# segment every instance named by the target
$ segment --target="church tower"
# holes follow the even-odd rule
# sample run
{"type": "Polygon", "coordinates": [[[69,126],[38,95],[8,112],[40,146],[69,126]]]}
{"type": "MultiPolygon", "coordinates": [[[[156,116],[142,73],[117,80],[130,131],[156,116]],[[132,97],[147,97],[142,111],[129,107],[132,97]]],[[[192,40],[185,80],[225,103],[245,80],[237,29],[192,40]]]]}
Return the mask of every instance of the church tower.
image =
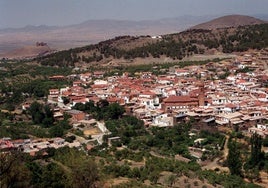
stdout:
{"type": "Polygon", "coordinates": [[[198,97],[199,102],[199,106],[205,106],[205,94],[204,83],[203,82],[199,82],[198,84],[197,82],[197,86],[198,86],[200,91],[198,97]]]}

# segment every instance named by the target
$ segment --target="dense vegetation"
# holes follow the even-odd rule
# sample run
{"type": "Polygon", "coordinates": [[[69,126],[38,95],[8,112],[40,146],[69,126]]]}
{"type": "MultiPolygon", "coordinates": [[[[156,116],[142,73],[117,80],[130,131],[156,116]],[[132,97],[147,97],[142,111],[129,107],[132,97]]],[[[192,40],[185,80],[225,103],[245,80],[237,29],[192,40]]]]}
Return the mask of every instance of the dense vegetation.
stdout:
{"type": "Polygon", "coordinates": [[[1,164],[0,182],[0,186],[4,188],[9,187],[36,187],[40,188],[53,187],[78,187],[76,188],[86,187],[90,188],[92,187],[96,187],[96,183],[99,179],[99,175],[98,170],[94,161],[87,156],[83,152],[65,147],[58,150],[52,149],[47,149],[47,155],[43,156],[43,151],[39,152],[35,157],[31,157],[15,152],[10,154],[2,153],[0,154],[1,164]],[[1,162],[5,161],[5,163],[1,162]]]}
{"type": "Polygon", "coordinates": [[[71,74],[71,68],[62,68],[39,66],[35,64],[28,64],[24,62],[16,62],[8,63],[4,63],[0,65],[0,109],[6,109],[11,111],[15,109],[16,105],[20,104],[20,103],[25,101],[29,98],[34,98],[38,99],[46,97],[49,89],[54,88],[59,88],[63,86],[66,86],[70,84],[68,80],[64,80],[55,82],[56,81],[49,80],[49,77],[55,75],[67,75],[71,74]]]}
{"type": "Polygon", "coordinates": [[[264,153],[261,149],[263,144],[262,139],[263,138],[255,133],[254,133],[248,141],[250,144],[250,152],[248,152],[249,149],[247,145],[243,145],[245,144],[238,141],[237,140],[237,139],[243,137],[242,134],[238,133],[240,134],[236,134],[236,136],[232,135],[231,136],[228,143],[228,156],[226,162],[231,174],[245,178],[246,178],[251,181],[255,180],[259,180],[261,170],[268,171],[268,155],[264,153]]]}
{"type": "Polygon", "coordinates": [[[95,119],[96,118],[98,120],[102,120],[117,119],[121,117],[125,111],[124,108],[117,103],[113,103],[109,104],[110,103],[106,100],[101,100],[95,105],[93,101],[86,102],[85,104],[79,103],[78,103],[72,108],[74,109],[82,111],[89,113],[91,113],[95,119]]]}
{"type": "Polygon", "coordinates": [[[134,47],[129,49],[119,47],[114,45],[115,42],[128,39],[129,43],[138,39],[136,37],[124,36],[102,42],[101,43],[84,47],[63,51],[36,59],[43,65],[67,67],[65,66],[74,66],[74,63],[83,62],[89,63],[92,62],[98,62],[107,58],[114,58],[118,59],[122,58],[129,60],[139,57],[141,58],[145,58],[150,56],[156,58],[163,56],[169,57],[175,60],[180,60],[187,56],[195,54],[202,54],[211,49],[216,49],[225,53],[245,51],[249,49],[261,49],[267,47],[268,43],[268,24],[262,24],[260,25],[246,26],[235,28],[237,29],[231,28],[212,30],[189,30],[178,34],[166,35],[160,40],[145,43],[141,46],[134,47]],[[86,52],[91,52],[87,55],[83,54],[86,52]]]}
{"type": "Polygon", "coordinates": [[[186,162],[180,161],[170,158],[166,158],[153,156],[149,153],[145,152],[133,152],[127,149],[117,150],[113,147],[105,150],[100,150],[97,152],[91,151],[88,156],[82,151],[65,147],[57,150],[53,149],[48,149],[38,152],[34,158],[27,155],[15,152],[8,154],[0,154],[1,160],[6,162],[1,164],[0,184],[2,188],[9,187],[103,187],[104,183],[114,179],[122,177],[129,178],[127,182],[117,187],[135,187],[139,184],[139,187],[146,187],[144,183],[147,179],[154,187],[167,187],[176,185],[176,181],[183,181],[184,187],[190,187],[190,180],[196,186],[204,186],[208,184],[219,187],[217,186],[221,185],[225,187],[258,187],[256,185],[245,183],[241,177],[213,171],[209,170],[202,170],[200,166],[194,161],[186,162]],[[170,172],[165,176],[163,172],[170,172]],[[162,183],[160,179],[166,180],[162,183]]]}
{"type": "Polygon", "coordinates": [[[26,139],[32,137],[44,138],[63,137],[71,127],[68,120],[70,118],[69,115],[65,114],[63,120],[55,121],[53,114],[52,107],[43,104],[36,101],[34,101],[30,106],[29,110],[24,111],[19,115],[13,113],[7,112],[0,112],[0,138],[6,137],[10,137],[12,139],[26,139]]]}

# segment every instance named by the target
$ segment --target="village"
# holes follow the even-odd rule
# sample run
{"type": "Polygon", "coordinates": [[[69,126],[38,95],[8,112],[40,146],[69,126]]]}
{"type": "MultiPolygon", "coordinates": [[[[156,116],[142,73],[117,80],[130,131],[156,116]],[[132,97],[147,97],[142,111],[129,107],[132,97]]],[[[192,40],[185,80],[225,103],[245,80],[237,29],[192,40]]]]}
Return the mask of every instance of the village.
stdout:
{"type": "MultiPolygon", "coordinates": [[[[238,126],[240,130],[256,131],[263,136],[267,136],[267,130],[264,124],[259,130],[255,125],[265,123],[268,116],[268,91],[266,87],[268,83],[267,69],[268,51],[260,53],[244,54],[234,59],[228,60],[224,60],[219,63],[209,63],[203,66],[191,66],[184,68],[171,67],[167,75],[154,76],[151,72],[141,72],[137,73],[136,77],[130,77],[127,72],[120,76],[113,76],[104,78],[105,72],[99,71],[91,73],[90,72],[72,76],[77,78],[70,87],[49,90],[48,102],[52,103],[56,103],[59,108],[54,115],[60,118],[64,111],[70,113],[75,121],[85,120],[87,114],[81,113],[79,117],[76,110],[72,115],[71,109],[78,103],[85,103],[91,101],[97,103],[100,99],[104,99],[111,103],[117,103],[124,106],[127,114],[131,114],[143,120],[146,126],[161,126],[159,127],[172,126],[180,121],[192,118],[199,119],[204,125],[232,127],[238,126]],[[227,73],[227,70],[230,74],[223,79],[218,78],[227,73]],[[64,98],[69,100],[65,106],[64,102],[64,98]],[[93,83],[89,88],[85,88],[89,83],[93,83]],[[239,70],[254,70],[245,72],[239,70]]],[[[61,76],[56,76],[50,79],[56,79],[61,76]]]]}
{"type": "MultiPolygon", "coordinates": [[[[120,76],[116,75],[108,77],[104,77],[105,72],[101,71],[89,72],[78,74],[74,74],[67,76],[73,80],[71,85],[67,87],[58,89],[50,89],[47,99],[47,103],[53,106],[54,118],[59,120],[62,119],[65,112],[71,116],[71,124],[73,128],[83,132],[82,136],[76,135],[76,139],[72,143],[66,142],[63,138],[45,139],[39,139],[33,140],[29,139],[13,140],[6,138],[1,138],[1,149],[12,148],[19,148],[23,151],[29,153],[34,153],[42,149],[51,147],[56,148],[65,146],[81,148],[83,144],[87,144],[88,149],[94,147],[94,145],[103,143],[102,136],[110,134],[109,130],[105,127],[105,123],[93,119],[90,114],[78,110],[72,109],[76,104],[80,103],[84,104],[90,101],[96,103],[101,100],[106,100],[110,103],[117,103],[124,107],[126,114],[135,116],[144,121],[145,127],[167,127],[193,119],[198,122],[195,128],[200,129],[228,131],[235,129],[239,130],[248,135],[255,132],[265,138],[268,134],[268,91],[267,86],[268,82],[267,69],[268,52],[264,50],[263,51],[250,53],[239,55],[231,59],[223,60],[218,63],[211,62],[205,65],[199,66],[189,66],[184,68],[180,68],[176,66],[169,68],[168,74],[155,76],[150,72],[137,72],[136,75],[131,77],[127,72],[120,76]],[[222,78],[228,70],[228,75],[222,78]]],[[[49,78],[56,82],[67,78],[61,75],[56,75],[49,78]]],[[[30,104],[24,102],[22,109],[26,111],[30,104]]],[[[109,143],[116,139],[120,139],[120,137],[110,137],[109,143]]],[[[196,140],[196,142],[202,141],[202,138],[196,140]]]]}

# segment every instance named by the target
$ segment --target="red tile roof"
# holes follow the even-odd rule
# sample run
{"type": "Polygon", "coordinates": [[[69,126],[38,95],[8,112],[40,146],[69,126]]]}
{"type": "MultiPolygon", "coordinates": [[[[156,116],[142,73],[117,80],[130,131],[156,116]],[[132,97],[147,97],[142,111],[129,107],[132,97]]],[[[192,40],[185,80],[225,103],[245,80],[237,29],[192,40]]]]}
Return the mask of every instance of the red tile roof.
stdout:
{"type": "Polygon", "coordinates": [[[171,96],[167,98],[163,101],[167,103],[178,102],[196,102],[199,100],[196,98],[192,98],[189,96],[171,96]]]}

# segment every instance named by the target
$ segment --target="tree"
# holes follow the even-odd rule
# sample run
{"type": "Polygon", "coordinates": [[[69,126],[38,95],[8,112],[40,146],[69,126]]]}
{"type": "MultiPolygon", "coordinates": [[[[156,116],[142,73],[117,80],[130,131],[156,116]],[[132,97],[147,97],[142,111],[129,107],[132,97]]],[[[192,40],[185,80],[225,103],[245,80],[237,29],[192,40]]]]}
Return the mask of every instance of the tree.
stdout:
{"type": "Polygon", "coordinates": [[[227,158],[227,165],[230,170],[230,171],[232,175],[236,175],[241,176],[242,163],[241,162],[240,156],[240,152],[237,146],[237,142],[230,139],[229,138],[228,148],[229,150],[227,158]]]}
{"type": "Polygon", "coordinates": [[[41,165],[37,164],[39,163],[33,162],[31,162],[27,164],[28,169],[31,171],[31,185],[37,185],[41,183],[42,181],[42,169],[41,165]]]}
{"type": "Polygon", "coordinates": [[[50,163],[46,166],[43,169],[41,180],[40,184],[36,184],[37,186],[41,188],[54,187],[71,187],[70,183],[71,183],[70,177],[68,176],[68,172],[64,171],[64,168],[57,164],[52,162],[53,163],[50,163]]]}
{"type": "Polygon", "coordinates": [[[43,106],[39,103],[35,101],[35,102],[32,103],[29,108],[29,111],[32,117],[33,122],[38,124],[42,122],[44,115],[42,112],[42,110],[43,106]]]}
{"type": "Polygon", "coordinates": [[[0,186],[1,188],[18,187],[29,187],[30,175],[30,173],[28,169],[22,159],[22,155],[18,152],[13,152],[9,153],[0,153],[0,186]]]}
{"type": "Polygon", "coordinates": [[[108,106],[109,104],[109,102],[105,99],[101,99],[98,103],[97,101],[97,105],[99,108],[103,108],[108,106]]]}
{"type": "Polygon", "coordinates": [[[253,167],[259,164],[262,159],[262,154],[261,150],[262,144],[262,137],[256,133],[255,132],[252,136],[250,142],[251,140],[251,150],[250,163],[253,167]]]}
{"type": "Polygon", "coordinates": [[[62,137],[64,134],[64,130],[62,126],[58,125],[54,125],[49,131],[49,132],[52,138],[53,137],[62,137]]]}
{"type": "Polygon", "coordinates": [[[85,153],[76,149],[72,149],[67,147],[59,148],[56,152],[55,160],[56,160],[61,163],[65,166],[67,171],[70,172],[71,182],[73,188],[91,188],[96,187],[96,182],[97,182],[99,178],[97,166],[94,161],[89,158],[85,153]]]}
{"type": "Polygon", "coordinates": [[[44,114],[45,116],[43,120],[42,119],[42,124],[46,127],[48,127],[52,125],[54,121],[53,111],[51,109],[48,105],[45,105],[44,108],[44,114]]]}
{"type": "Polygon", "coordinates": [[[85,105],[82,103],[76,103],[73,108],[74,109],[82,111],[85,111],[85,105]]]}
{"type": "Polygon", "coordinates": [[[106,114],[105,112],[106,119],[117,119],[122,116],[125,111],[124,108],[117,103],[113,103],[111,104],[107,107],[106,114]]]}
{"type": "Polygon", "coordinates": [[[72,142],[77,138],[73,135],[66,137],[65,140],[70,143],[74,143],[72,142]]]}
{"type": "Polygon", "coordinates": [[[86,111],[91,112],[93,112],[95,110],[95,106],[93,101],[89,100],[91,101],[85,103],[85,107],[86,111]]]}
{"type": "Polygon", "coordinates": [[[33,122],[37,124],[41,124],[43,121],[45,117],[44,113],[41,111],[36,111],[36,112],[32,114],[33,120],[33,122]]]}
{"type": "Polygon", "coordinates": [[[73,187],[75,188],[79,188],[83,187],[88,188],[93,188],[97,185],[95,184],[99,177],[98,176],[97,166],[95,164],[92,160],[88,159],[87,159],[83,161],[76,161],[78,162],[74,165],[76,166],[72,166],[73,187]]]}
{"type": "Polygon", "coordinates": [[[30,106],[29,111],[32,117],[32,121],[37,124],[42,124],[45,128],[49,127],[54,123],[54,119],[53,112],[49,106],[47,105],[45,105],[45,106],[35,101],[30,106]]]}
{"type": "Polygon", "coordinates": [[[70,101],[71,100],[67,97],[63,96],[62,98],[63,102],[65,105],[69,103],[70,101]]]}

